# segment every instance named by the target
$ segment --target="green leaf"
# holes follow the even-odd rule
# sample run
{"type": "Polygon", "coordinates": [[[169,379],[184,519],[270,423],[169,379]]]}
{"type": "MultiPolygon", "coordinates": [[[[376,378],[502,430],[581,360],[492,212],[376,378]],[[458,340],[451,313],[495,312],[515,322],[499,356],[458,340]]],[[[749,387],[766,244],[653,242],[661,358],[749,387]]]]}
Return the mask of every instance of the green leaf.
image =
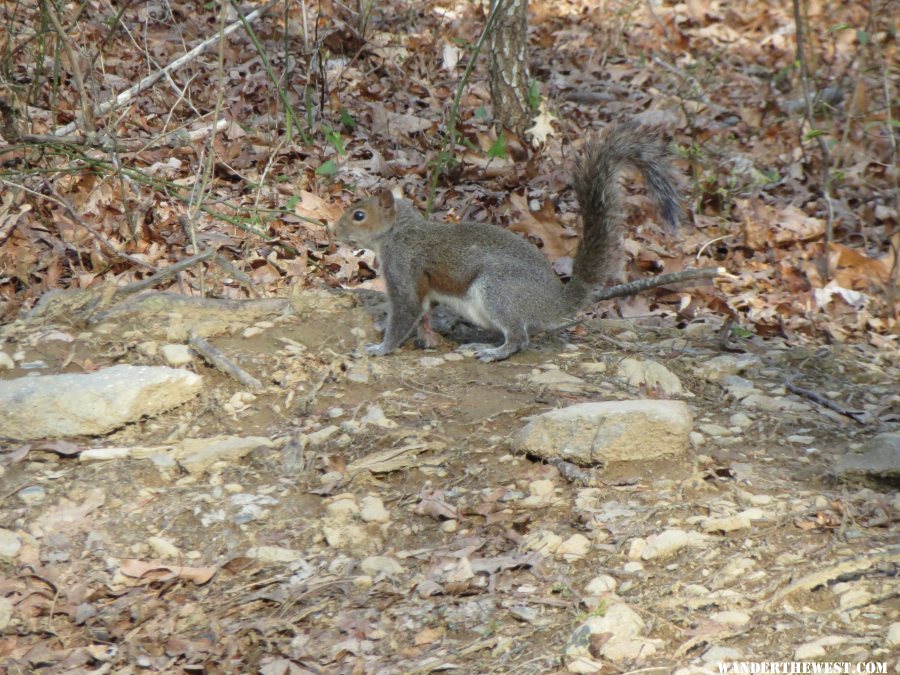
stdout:
{"type": "Polygon", "coordinates": [[[861,29],[857,31],[857,38],[860,44],[860,45],[864,46],[868,44],[869,40],[869,33],[861,29]]]}
{"type": "Polygon", "coordinates": [[[824,130],[812,129],[804,135],[804,140],[809,140],[827,134],[824,130]]]}
{"type": "Polygon", "coordinates": [[[328,125],[323,125],[323,131],[326,139],[335,149],[339,156],[343,156],[345,153],[345,147],[340,133],[328,125]]]}
{"type": "Polygon", "coordinates": [[[340,120],[342,125],[346,128],[350,130],[354,129],[356,125],[356,121],[349,113],[346,108],[341,107],[340,112],[340,120]]]}
{"type": "Polygon", "coordinates": [[[732,334],[737,337],[744,338],[752,338],[754,335],[754,333],[740,326],[736,325],[732,325],[731,330],[732,334]]]}
{"type": "Polygon", "coordinates": [[[536,80],[532,79],[529,85],[528,99],[528,103],[531,110],[537,110],[540,108],[541,98],[540,86],[536,80]]]}
{"type": "Polygon", "coordinates": [[[296,206],[300,201],[300,197],[296,195],[293,195],[286,201],[285,206],[285,210],[293,211],[296,206]]]}
{"type": "Polygon", "coordinates": [[[833,33],[852,28],[851,24],[845,23],[841,23],[836,25],[829,29],[829,32],[833,33]]]}
{"type": "Polygon", "coordinates": [[[320,165],[315,171],[315,174],[321,176],[331,176],[335,174],[337,170],[336,163],[332,160],[327,160],[320,165]]]}
{"type": "Polygon", "coordinates": [[[505,141],[505,137],[502,133],[494,142],[489,149],[487,154],[489,159],[500,158],[507,158],[507,150],[505,141]]]}
{"type": "Polygon", "coordinates": [[[481,120],[486,120],[489,118],[489,114],[487,110],[484,105],[480,105],[476,110],[474,114],[475,118],[481,120]]]}

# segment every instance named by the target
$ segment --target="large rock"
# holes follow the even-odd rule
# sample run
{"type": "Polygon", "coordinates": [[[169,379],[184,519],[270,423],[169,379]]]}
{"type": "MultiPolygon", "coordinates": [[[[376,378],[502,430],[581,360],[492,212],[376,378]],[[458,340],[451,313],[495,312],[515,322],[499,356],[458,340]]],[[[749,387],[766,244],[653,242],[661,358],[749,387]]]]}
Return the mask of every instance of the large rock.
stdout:
{"type": "Polygon", "coordinates": [[[682,401],[642,400],[580,403],[537,416],[513,438],[513,446],[518,450],[548,459],[559,458],[582,465],[601,464],[611,461],[644,460],[680,454],[687,449],[693,418],[687,405],[682,401]]]}
{"type": "Polygon", "coordinates": [[[75,435],[102,435],[143,417],[156,415],[178,406],[196,396],[201,391],[202,377],[192,372],[164,367],[118,365],[87,374],[49,375],[0,380],[0,435],[25,440],[75,435]]]}
{"type": "Polygon", "coordinates": [[[877,434],[865,444],[861,453],[851,453],[843,456],[837,463],[834,470],[835,474],[842,478],[869,478],[882,481],[897,482],[900,478],[900,433],[889,433],[877,434]]]}

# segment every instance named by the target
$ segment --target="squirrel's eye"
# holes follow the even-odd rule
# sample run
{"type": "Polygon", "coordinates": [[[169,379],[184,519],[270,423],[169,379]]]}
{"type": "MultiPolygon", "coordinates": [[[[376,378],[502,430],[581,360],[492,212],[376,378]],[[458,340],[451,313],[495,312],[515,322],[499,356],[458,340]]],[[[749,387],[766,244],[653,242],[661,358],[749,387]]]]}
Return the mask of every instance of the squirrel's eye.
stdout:
{"type": "Polygon", "coordinates": [[[352,217],[353,220],[359,222],[365,220],[366,216],[365,211],[361,210],[357,210],[353,212],[352,217]]]}

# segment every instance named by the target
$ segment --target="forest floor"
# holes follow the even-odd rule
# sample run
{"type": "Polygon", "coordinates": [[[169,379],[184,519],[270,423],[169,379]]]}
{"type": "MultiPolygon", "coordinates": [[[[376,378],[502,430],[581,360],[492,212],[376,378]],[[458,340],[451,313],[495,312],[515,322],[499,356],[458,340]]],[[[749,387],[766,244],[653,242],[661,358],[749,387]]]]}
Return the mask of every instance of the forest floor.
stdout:
{"type": "Polygon", "coordinates": [[[530,70],[553,115],[552,132],[538,149],[493,133],[483,55],[462,91],[456,163],[436,182],[436,214],[509,226],[539,245],[561,273],[569,268],[579,226],[567,174],[586,136],[622,116],[662,128],[686,174],[686,223],[674,238],[653,222],[641,186],[628,187],[629,221],[623,275],[633,277],[697,266],[724,266],[732,276],[689,288],[660,288],[598,307],[582,326],[541,339],[505,363],[483,364],[455,348],[472,330],[449,319],[438,324],[446,340],[432,353],[407,347],[384,359],[361,355],[380,310],[373,256],[329,241],[326,228],[358,192],[389,184],[424,207],[454,94],[485,18],[477,3],[383,2],[364,21],[339,3],[250,3],[254,42],[231,8],[174,0],[112,7],[92,0],[59,6],[27,0],[1,7],[0,97],[11,109],[0,122],[0,380],[55,373],[90,373],[114,364],[167,365],[162,349],[194,330],[264,384],[254,392],[194,356],[185,366],[203,376],[203,393],[192,402],[102,436],[0,444],[0,661],[7,672],[544,673],[577,669],[578,627],[602,616],[633,616],[633,652],[605,653],[608,637],[591,635],[581,672],[719,672],[719,663],[809,660],[899,669],[897,484],[837,476],[841,459],[899,429],[897,126],[888,102],[897,99],[894,3],[805,3],[807,108],[789,5],[774,2],[657,4],[570,2],[531,3],[530,70]],[[587,485],[513,449],[510,440],[532,415],[577,402],[667,397],[686,400],[695,419],[691,450],[662,460],[590,468],[587,485]],[[260,438],[258,448],[193,472],[167,455],[186,440],[223,436],[260,438]],[[115,308],[113,290],[151,278],[155,289],[211,299],[209,306],[131,304],[100,319],[86,307],[115,308]],[[681,395],[622,380],[619,368],[625,357],[664,364],[682,383],[681,395]],[[109,110],[98,105],[212,37],[211,48],[109,110]],[[291,312],[222,311],[214,299],[288,298],[291,312]],[[664,555],[645,555],[647,540],[676,531],[690,536],[664,555]],[[97,108],[95,134],[74,126],[86,105],[97,108]],[[164,270],[193,255],[204,256],[169,277],[164,270]],[[297,114],[291,135],[286,132],[286,100],[297,114]],[[90,451],[112,448],[116,459],[92,460],[90,451]],[[590,541],[587,554],[574,551],[578,534],[590,541]],[[750,405],[744,385],[762,393],[750,405]]]}

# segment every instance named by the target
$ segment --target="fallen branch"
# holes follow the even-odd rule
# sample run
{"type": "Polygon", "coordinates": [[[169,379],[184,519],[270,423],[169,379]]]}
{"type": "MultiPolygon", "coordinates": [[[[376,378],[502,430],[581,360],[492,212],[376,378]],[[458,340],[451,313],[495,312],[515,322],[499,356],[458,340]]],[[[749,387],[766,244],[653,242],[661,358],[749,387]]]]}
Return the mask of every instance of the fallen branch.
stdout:
{"type": "Polygon", "coordinates": [[[262,383],[224,355],[221,351],[214,347],[192,330],[188,342],[192,348],[214,367],[239,382],[253,391],[260,391],[263,387],[262,383]]]}
{"type": "MultiPolygon", "coordinates": [[[[189,62],[204,52],[223,37],[228,35],[240,28],[245,21],[249,23],[257,19],[281,0],[271,0],[267,4],[226,27],[221,35],[217,32],[215,36],[209,38],[182,56],[161,69],[144,78],[137,84],[113,98],[101,104],[96,111],[96,116],[102,115],[128,102],[138,94],[155,84],[158,80],[189,62]]],[[[78,129],[79,123],[78,120],[56,130],[54,136],[66,136],[78,129]]]]}
{"type": "Polygon", "coordinates": [[[663,274],[618,285],[594,292],[592,299],[597,301],[633,295],[655,287],[688,281],[712,278],[720,276],[730,276],[722,266],[715,268],[702,268],[688,269],[677,272],[663,274]]]}
{"type": "MultiPolygon", "coordinates": [[[[722,267],[715,268],[697,268],[659,275],[595,291],[592,296],[592,300],[597,301],[633,295],[651,288],[693,280],[720,277],[733,277],[722,267]]],[[[586,319],[576,319],[564,324],[546,329],[539,332],[547,332],[567,329],[583,323],[586,319]]]]}
{"type": "Polygon", "coordinates": [[[848,417],[859,423],[864,425],[871,421],[871,414],[866,411],[853,410],[849,410],[828,398],[814,391],[796,386],[790,379],[786,379],[784,383],[787,390],[791,392],[807,398],[825,407],[833,410],[844,416],[848,417]]]}
{"type": "Polygon", "coordinates": [[[823,586],[845,575],[854,575],[865,571],[878,564],[897,564],[900,560],[900,546],[895,546],[884,551],[872,554],[868,554],[845,560],[821,570],[810,573],[800,578],[774,594],[768,601],[764,603],[763,608],[770,611],[780,602],[797,591],[810,591],[819,586],[823,586]]]}
{"type": "Polygon", "coordinates": [[[158,283],[170,277],[212,257],[216,254],[216,249],[209,249],[203,252],[181,260],[167,267],[152,275],[141,280],[121,287],[117,287],[115,291],[115,297],[124,297],[154,286],[158,283]]]}

